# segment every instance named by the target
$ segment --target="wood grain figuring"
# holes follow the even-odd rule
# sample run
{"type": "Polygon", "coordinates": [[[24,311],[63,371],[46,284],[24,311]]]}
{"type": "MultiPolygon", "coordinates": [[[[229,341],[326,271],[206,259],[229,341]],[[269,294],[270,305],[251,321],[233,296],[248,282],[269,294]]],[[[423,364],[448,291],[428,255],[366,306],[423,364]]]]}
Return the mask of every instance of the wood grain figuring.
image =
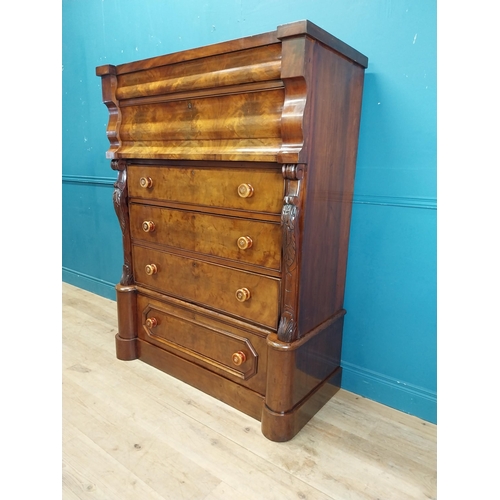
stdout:
{"type": "Polygon", "coordinates": [[[183,358],[205,367],[263,394],[265,393],[267,357],[267,348],[266,341],[263,337],[239,329],[231,325],[224,324],[207,314],[195,314],[188,308],[176,307],[170,303],[159,301],[143,295],[138,295],[137,312],[139,338],[147,342],[154,344],[183,358]],[[232,356],[239,351],[243,352],[246,359],[239,367],[233,363],[232,356]],[[153,327],[146,326],[147,318],[153,318],[157,319],[157,325],[153,327]]]}
{"type": "Polygon", "coordinates": [[[135,273],[135,278],[138,283],[193,302],[227,312],[265,326],[276,329],[279,310],[278,300],[280,292],[280,280],[253,273],[245,272],[234,269],[147,248],[134,245],[133,250],[135,273]],[[244,287],[248,288],[251,293],[251,298],[245,302],[239,302],[235,297],[236,290],[244,287]],[[145,266],[152,263],[156,264],[158,270],[157,274],[150,276],[146,275],[145,266]]]}
{"type": "Polygon", "coordinates": [[[117,98],[123,100],[138,97],[143,97],[214,88],[220,88],[232,85],[239,85],[251,82],[258,82],[278,80],[280,76],[281,64],[281,50],[280,43],[241,51],[227,53],[222,56],[218,55],[163,66],[152,69],[122,74],[117,77],[117,98]]]}
{"type": "Polygon", "coordinates": [[[275,223],[254,221],[239,218],[202,214],[193,211],[168,209],[134,203],[130,205],[130,217],[131,237],[136,240],[187,250],[203,254],[207,254],[235,261],[241,261],[261,267],[281,270],[281,230],[279,224],[275,223]],[[238,238],[248,236],[251,241],[251,247],[243,250],[238,247],[238,238]],[[152,221],[155,227],[154,231],[145,232],[143,228],[144,221],[152,221]]]}
{"type": "Polygon", "coordinates": [[[135,289],[141,295],[160,302],[163,304],[169,304],[174,310],[182,310],[182,316],[197,322],[202,322],[207,325],[216,329],[220,328],[238,335],[243,331],[260,337],[266,339],[272,331],[268,328],[253,324],[247,321],[231,317],[221,312],[211,310],[193,303],[184,301],[176,298],[140,285],[136,285],[135,289]]]}
{"type": "Polygon", "coordinates": [[[109,111],[108,135],[111,147],[106,154],[119,174],[115,191],[115,207],[123,234],[124,262],[121,290],[117,296],[121,332],[116,337],[117,356],[123,360],[137,358],[198,388],[261,421],[263,434],[272,441],[292,440],[339,389],[342,375],[340,364],[344,310],[343,306],[351,209],[366,57],[307,20],[280,26],[273,32],[116,66],[106,65],[96,69],[103,82],[103,100],[109,111]]]}
{"type": "Polygon", "coordinates": [[[260,139],[274,140],[279,148],[281,137],[280,123],[283,104],[283,89],[238,95],[215,96],[207,98],[195,98],[186,100],[122,107],[122,119],[119,132],[122,141],[130,145],[134,142],[152,141],[156,144],[162,140],[168,146],[170,142],[178,144],[174,141],[190,142],[196,148],[196,141],[213,140],[235,140],[241,138],[245,140],[260,139]]]}
{"type": "Polygon", "coordinates": [[[195,204],[203,206],[237,209],[245,211],[254,211],[280,214],[283,196],[283,178],[280,170],[256,170],[219,168],[215,165],[211,168],[157,168],[149,166],[132,165],[128,169],[129,180],[128,184],[130,197],[153,200],[195,204]],[[250,183],[254,189],[254,195],[249,198],[241,198],[238,194],[238,186],[244,183],[250,183]],[[152,177],[153,185],[151,189],[140,188],[140,177],[152,177]]]}
{"type": "Polygon", "coordinates": [[[227,500],[236,498],[256,500],[268,499],[270,494],[279,499],[290,498],[372,500],[436,500],[437,467],[436,462],[437,426],[341,389],[335,396],[327,401],[293,440],[278,444],[266,439],[261,433],[259,421],[165,373],[139,361],[123,362],[115,358],[113,336],[117,330],[116,302],[62,283],[62,499],[100,498],[128,500],[146,499],[227,500]]]}
{"type": "Polygon", "coordinates": [[[108,159],[119,158],[170,159],[176,159],[224,161],[254,161],[263,162],[276,161],[280,148],[280,142],[275,139],[259,138],[261,139],[237,139],[184,141],[146,141],[124,142],[120,147],[120,152],[116,154],[107,154],[108,159]]]}
{"type": "Polygon", "coordinates": [[[284,98],[284,90],[280,88],[272,90],[206,97],[194,95],[190,98],[165,102],[148,103],[122,107],[118,132],[122,146],[117,157],[171,158],[199,159],[197,148],[214,148],[219,158],[234,159],[241,158],[247,160],[253,157],[257,161],[265,161],[274,160],[281,145],[281,116],[284,98]]]}
{"type": "Polygon", "coordinates": [[[273,81],[245,83],[240,85],[230,85],[220,88],[211,88],[200,91],[196,90],[190,91],[189,90],[170,94],[163,94],[155,96],[138,97],[120,101],[120,108],[145,105],[165,103],[179,101],[185,101],[194,99],[215,97],[228,96],[238,94],[247,94],[257,92],[262,92],[283,89],[285,84],[280,80],[271,80],[273,81]]]}
{"type": "Polygon", "coordinates": [[[276,161],[280,150],[280,142],[273,138],[260,138],[256,139],[220,139],[188,141],[146,141],[124,142],[120,147],[120,153],[107,153],[107,158],[128,158],[161,159],[229,161],[248,161],[263,162],[276,161]]]}

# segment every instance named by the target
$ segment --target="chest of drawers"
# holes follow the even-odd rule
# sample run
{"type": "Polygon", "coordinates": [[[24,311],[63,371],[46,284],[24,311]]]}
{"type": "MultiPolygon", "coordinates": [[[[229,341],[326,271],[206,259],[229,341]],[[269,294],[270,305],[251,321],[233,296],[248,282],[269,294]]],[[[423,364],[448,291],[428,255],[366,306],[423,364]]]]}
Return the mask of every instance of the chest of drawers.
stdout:
{"type": "Polygon", "coordinates": [[[277,27],[277,31],[120,65],[99,66],[96,71],[102,79],[103,100],[109,111],[107,134],[110,144],[107,155],[118,174],[114,194],[114,204],[123,235],[123,272],[117,291],[118,331],[116,338],[117,358],[125,360],[139,359],[194,386],[261,421],[263,435],[273,441],[289,441],[340,387],[344,288],[364,71],[368,58],[310,22],[302,21],[277,27]]]}

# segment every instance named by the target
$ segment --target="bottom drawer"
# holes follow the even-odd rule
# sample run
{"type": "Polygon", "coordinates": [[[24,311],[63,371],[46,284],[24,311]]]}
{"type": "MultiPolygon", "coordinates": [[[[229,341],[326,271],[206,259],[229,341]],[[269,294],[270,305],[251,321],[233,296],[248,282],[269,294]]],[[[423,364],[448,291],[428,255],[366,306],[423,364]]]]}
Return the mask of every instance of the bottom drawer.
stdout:
{"type": "Polygon", "coordinates": [[[241,329],[231,324],[220,320],[220,315],[216,318],[213,314],[198,307],[194,307],[188,304],[182,305],[180,301],[171,302],[158,300],[139,294],[137,301],[138,334],[139,338],[248,387],[261,394],[265,393],[267,359],[267,345],[265,337],[241,329]]]}

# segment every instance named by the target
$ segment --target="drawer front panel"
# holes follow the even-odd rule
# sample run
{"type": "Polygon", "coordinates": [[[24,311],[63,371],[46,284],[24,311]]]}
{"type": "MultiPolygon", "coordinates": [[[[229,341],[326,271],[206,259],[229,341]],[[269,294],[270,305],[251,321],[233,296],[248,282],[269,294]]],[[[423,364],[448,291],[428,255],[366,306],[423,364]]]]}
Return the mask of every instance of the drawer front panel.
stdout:
{"type": "Polygon", "coordinates": [[[284,190],[284,180],[280,170],[263,170],[256,169],[251,171],[235,168],[220,168],[160,167],[133,165],[128,168],[128,189],[130,197],[149,200],[158,200],[170,202],[201,205],[208,207],[226,208],[250,211],[279,214],[282,210],[284,190]],[[141,178],[145,187],[141,185],[141,178]]]}
{"type": "Polygon", "coordinates": [[[282,146],[281,121],[284,99],[284,92],[281,87],[271,90],[180,100],[157,103],[143,102],[121,108],[121,119],[118,133],[121,141],[120,154],[128,158],[210,159],[215,160],[223,158],[227,160],[264,158],[268,161],[274,161],[282,146]]]}
{"type": "Polygon", "coordinates": [[[279,223],[264,222],[206,214],[191,211],[162,208],[149,205],[131,204],[130,209],[131,233],[133,239],[159,244],[248,263],[280,271],[281,253],[281,229],[279,223]]]}
{"type": "Polygon", "coordinates": [[[282,88],[258,92],[201,98],[194,98],[188,101],[174,101],[151,104],[139,104],[132,106],[123,107],[119,131],[121,140],[127,143],[136,142],[139,146],[144,141],[163,141],[167,144],[171,141],[193,142],[216,139],[265,138],[270,139],[274,138],[276,143],[281,142],[281,119],[284,97],[282,88]]]}
{"type": "Polygon", "coordinates": [[[171,304],[139,295],[137,303],[138,324],[140,325],[138,334],[140,338],[202,366],[230,377],[263,393],[265,389],[265,374],[267,346],[265,338],[240,330],[234,326],[222,323],[208,316],[192,310],[180,308],[171,304]]]}
{"type": "Polygon", "coordinates": [[[173,296],[213,308],[276,330],[279,312],[280,280],[201,261],[133,245],[134,274],[136,282],[173,296]]]}
{"type": "Polygon", "coordinates": [[[224,86],[266,81],[279,79],[281,70],[281,44],[276,44],[196,59],[123,74],[118,76],[117,98],[121,100],[126,99],[149,96],[155,96],[204,89],[220,88],[224,86]]]}

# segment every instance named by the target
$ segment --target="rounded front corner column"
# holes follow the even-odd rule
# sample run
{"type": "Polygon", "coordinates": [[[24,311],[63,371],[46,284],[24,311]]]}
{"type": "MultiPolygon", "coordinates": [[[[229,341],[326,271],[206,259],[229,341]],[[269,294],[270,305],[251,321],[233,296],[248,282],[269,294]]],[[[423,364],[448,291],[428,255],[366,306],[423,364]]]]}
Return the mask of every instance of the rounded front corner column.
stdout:
{"type": "Polygon", "coordinates": [[[116,349],[116,355],[119,360],[133,360],[138,358],[136,310],[137,294],[135,286],[125,286],[118,284],[116,289],[118,320],[118,332],[115,337],[116,349]]]}
{"type": "Polygon", "coordinates": [[[296,420],[295,403],[294,399],[296,388],[295,364],[296,358],[295,343],[281,342],[276,334],[270,334],[267,341],[268,355],[268,364],[266,393],[261,421],[261,429],[264,436],[272,441],[281,442],[290,440],[299,430],[296,420]]]}

